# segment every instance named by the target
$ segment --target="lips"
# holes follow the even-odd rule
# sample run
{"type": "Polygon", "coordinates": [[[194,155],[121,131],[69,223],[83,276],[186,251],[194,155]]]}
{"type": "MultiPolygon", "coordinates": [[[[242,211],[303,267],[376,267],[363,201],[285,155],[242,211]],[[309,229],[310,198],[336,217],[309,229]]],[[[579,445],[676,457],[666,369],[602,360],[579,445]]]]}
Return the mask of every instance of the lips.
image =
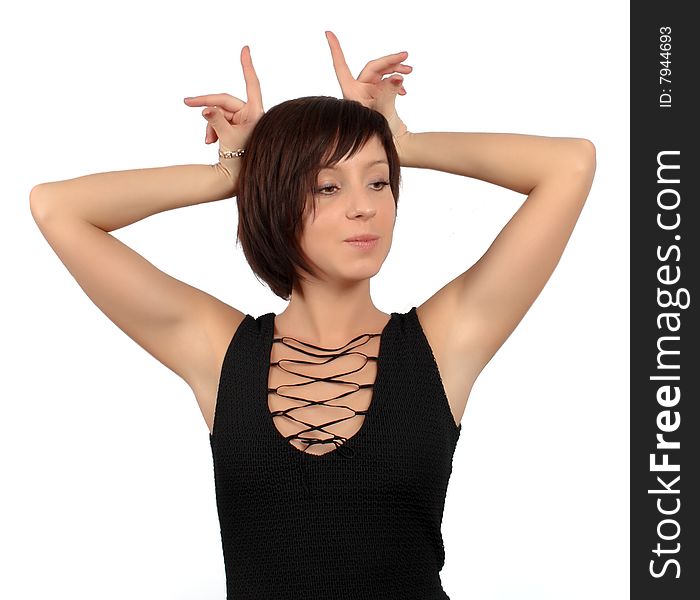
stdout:
{"type": "Polygon", "coordinates": [[[379,236],[371,234],[362,234],[345,239],[344,241],[348,242],[355,241],[364,241],[362,242],[372,241],[378,239],[379,236]]]}

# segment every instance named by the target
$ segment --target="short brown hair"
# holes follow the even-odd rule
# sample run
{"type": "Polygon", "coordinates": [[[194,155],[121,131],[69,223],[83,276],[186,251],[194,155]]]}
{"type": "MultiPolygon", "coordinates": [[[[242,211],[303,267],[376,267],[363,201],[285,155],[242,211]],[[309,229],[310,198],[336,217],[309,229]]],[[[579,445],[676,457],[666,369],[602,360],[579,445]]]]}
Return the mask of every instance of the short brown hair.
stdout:
{"type": "Polygon", "coordinates": [[[241,243],[244,254],[255,275],[269,286],[272,292],[288,301],[298,277],[304,278],[302,271],[315,274],[300,245],[300,237],[308,205],[307,198],[316,189],[316,178],[322,169],[336,164],[346,155],[353,156],[375,134],[385,149],[389,166],[390,186],[397,206],[399,197],[400,163],[388,122],[382,114],[355,101],[326,96],[308,96],[283,102],[270,109],[259,119],[248,140],[239,175],[237,201],[239,223],[237,238],[241,243]]]}

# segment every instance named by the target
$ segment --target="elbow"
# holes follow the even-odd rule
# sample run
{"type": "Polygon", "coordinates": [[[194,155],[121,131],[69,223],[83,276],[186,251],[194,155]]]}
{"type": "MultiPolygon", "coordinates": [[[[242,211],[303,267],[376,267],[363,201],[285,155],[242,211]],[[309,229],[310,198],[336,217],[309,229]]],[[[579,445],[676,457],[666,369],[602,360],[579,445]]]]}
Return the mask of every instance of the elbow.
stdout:
{"type": "Polygon", "coordinates": [[[47,201],[46,196],[46,186],[43,184],[35,185],[30,192],[30,211],[37,225],[45,216],[46,212],[46,205],[47,201]]]}
{"type": "Polygon", "coordinates": [[[38,204],[39,202],[38,198],[41,193],[41,185],[43,184],[38,184],[31,189],[29,197],[30,211],[36,221],[39,210],[38,204]]]}
{"type": "Polygon", "coordinates": [[[574,141],[575,146],[574,155],[574,161],[578,170],[593,175],[596,169],[596,150],[595,146],[590,140],[583,138],[575,138],[574,141]]]}
{"type": "Polygon", "coordinates": [[[578,178],[593,179],[596,168],[596,149],[594,145],[590,140],[583,138],[562,138],[563,144],[559,153],[560,159],[558,166],[559,172],[564,172],[569,175],[573,175],[578,178]]]}

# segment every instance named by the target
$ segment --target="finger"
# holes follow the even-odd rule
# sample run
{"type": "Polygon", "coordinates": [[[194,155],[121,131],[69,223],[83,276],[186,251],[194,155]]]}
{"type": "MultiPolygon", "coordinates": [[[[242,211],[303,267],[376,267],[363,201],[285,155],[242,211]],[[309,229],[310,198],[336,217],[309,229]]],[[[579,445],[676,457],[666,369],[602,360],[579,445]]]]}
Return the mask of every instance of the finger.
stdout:
{"type": "Polygon", "coordinates": [[[403,78],[400,76],[393,76],[395,77],[387,78],[391,80],[391,83],[396,87],[398,95],[405,95],[406,92],[404,87],[403,86],[403,78]]]}
{"type": "Polygon", "coordinates": [[[326,37],[330,48],[334,69],[341,88],[355,80],[345,60],[345,58],[337,38],[331,31],[326,31],[326,37]]]}
{"type": "Polygon", "coordinates": [[[408,65],[404,65],[400,64],[407,54],[406,52],[402,52],[373,60],[368,62],[358,77],[358,80],[363,79],[368,81],[375,80],[379,77],[395,72],[399,72],[407,74],[412,71],[412,67],[408,65]]]}
{"type": "Polygon", "coordinates": [[[262,97],[259,80],[253,65],[249,46],[243,46],[240,57],[246,86],[247,103],[262,109],[262,97]]]}
{"type": "Polygon", "coordinates": [[[214,108],[218,108],[219,110],[224,116],[228,121],[232,121],[234,113],[226,110],[223,107],[215,105],[213,106],[208,106],[207,108],[213,109],[214,108]]]}
{"type": "MultiPolygon", "coordinates": [[[[218,137],[209,119],[204,113],[215,109],[215,107],[208,107],[203,111],[202,115],[205,119],[207,123],[205,134],[205,144],[213,143],[217,141],[218,137]]],[[[223,113],[227,112],[220,108],[219,108],[223,113]]]]}
{"type": "Polygon", "coordinates": [[[401,52],[392,54],[372,60],[367,64],[386,65],[396,64],[400,63],[408,57],[408,52],[403,51],[401,52]]]}
{"type": "Polygon", "coordinates": [[[226,126],[230,126],[230,123],[225,118],[222,111],[216,107],[211,108],[206,108],[201,114],[207,119],[209,127],[218,135],[226,126]]]}
{"type": "Polygon", "coordinates": [[[225,110],[231,112],[236,112],[242,108],[245,104],[243,100],[226,93],[221,93],[219,94],[213,94],[190,97],[184,98],[185,104],[192,107],[201,106],[220,106],[225,110]]]}
{"type": "Polygon", "coordinates": [[[412,66],[402,64],[398,64],[394,70],[398,72],[406,73],[406,74],[411,72],[412,70],[412,66]]]}
{"type": "Polygon", "coordinates": [[[402,76],[398,75],[394,75],[385,78],[381,80],[379,84],[390,88],[392,93],[398,95],[405,95],[406,91],[403,85],[404,81],[402,76]]]}
{"type": "Polygon", "coordinates": [[[217,141],[218,137],[214,129],[208,121],[207,124],[205,136],[205,143],[212,143],[217,141]]]}

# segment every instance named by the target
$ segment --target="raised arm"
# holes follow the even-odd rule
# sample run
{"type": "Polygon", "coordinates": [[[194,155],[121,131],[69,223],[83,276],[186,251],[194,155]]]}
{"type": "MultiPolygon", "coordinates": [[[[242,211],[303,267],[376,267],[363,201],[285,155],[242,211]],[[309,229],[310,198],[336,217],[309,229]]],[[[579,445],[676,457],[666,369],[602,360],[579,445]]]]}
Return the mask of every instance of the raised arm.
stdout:
{"type": "Polygon", "coordinates": [[[396,95],[406,96],[403,75],[413,72],[411,67],[402,63],[409,55],[404,51],[369,61],[356,79],[350,71],[337,38],[331,31],[326,33],[335,72],[345,98],[356,100],[384,115],[391,129],[401,166],[431,169],[483,180],[527,195],[527,199],[479,260],[417,308],[417,314],[439,365],[449,396],[457,395],[452,410],[458,417],[463,414],[469,392],[477,376],[516,327],[540,293],[559,261],[588,195],[596,168],[595,147],[589,140],[578,138],[560,138],[502,133],[435,132],[412,133],[398,116],[395,105],[396,95]]]}
{"type": "MultiPolygon", "coordinates": [[[[197,394],[217,379],[218,356],[213,343],[215,333],[222,330],[222,323],[239,324],[244,313],[191,286],[164,273],[109,233],[159,212],[235,196],[241,158],[223,158],[215,165],[185,165],[92,174],[68,180],[38,184],[31,190],[30,199],[31,213],[46,240],[86,294],[110,320],[154,357],[184,379],[197,394]]],[[[245,46],[241,56],[247,82],[258,89],[249,95],[255,103],[254,111],[242,100],[223,94],[193,98],[189,105],[207,105],[203,112],[215,111],[215,117],[208,122],[216,132],[222,150],[244,148],[246,140],[263,111],[256,79],[252,80],[250,57],[245,46]],[[239,114],[247,106],[250,118],[241,119],[239,114]]],[[[199,405],[208,423],[213,417],[211,408],[199,405]]]]}
{"type": "Polygon", "coordinates": [[[70,217],[81,219],[107,232],[114,231],[158,213],[187,206],[229,198],[235,195],[240,161],[230,166],[231,178],[220,164],[204,165],[196,164],[116,171],[88,175],[61,181],[42,183],[33,188],[30,194],[32,214],[44,223],[52,219],[70,217]]]}
{"type": "Polygon", "coordinates": [[[196,391],[204,382],[211,355],[209,330],[214,324],[211,316],[204,322],[205,315],[213,315],[215,305],[222,316],[227,310],[233,318],[240,312],[197,289],[164,273],[143,257],[108,232],[162,211],[225,198],[232,190],[231,184],[211,165],[185,165],[141,170],[94,174],[63,181],[40,184],[31,191],[30,200],[32,214],[45,239],[86,294],[113,323],[160,362],[184,379],[196,391]]]}
{"type": "Polygon", "coordinates": [[[409,134],[402,142],[401,163],[406,166],[433,169],[483,180],[527,195],[527,199],[501,231],[485,253],[476,263],[437,292],[417,309],[421,320],[433,333],[433,341],[445,355],[462,357],[466,368],[476,377],[520,322],[540,293],[558,263],[583,207],[592,184],[596,166],[595,147],[589,140],[578,138],[561,138],[501,133],[426,132],[409,134]]]}

